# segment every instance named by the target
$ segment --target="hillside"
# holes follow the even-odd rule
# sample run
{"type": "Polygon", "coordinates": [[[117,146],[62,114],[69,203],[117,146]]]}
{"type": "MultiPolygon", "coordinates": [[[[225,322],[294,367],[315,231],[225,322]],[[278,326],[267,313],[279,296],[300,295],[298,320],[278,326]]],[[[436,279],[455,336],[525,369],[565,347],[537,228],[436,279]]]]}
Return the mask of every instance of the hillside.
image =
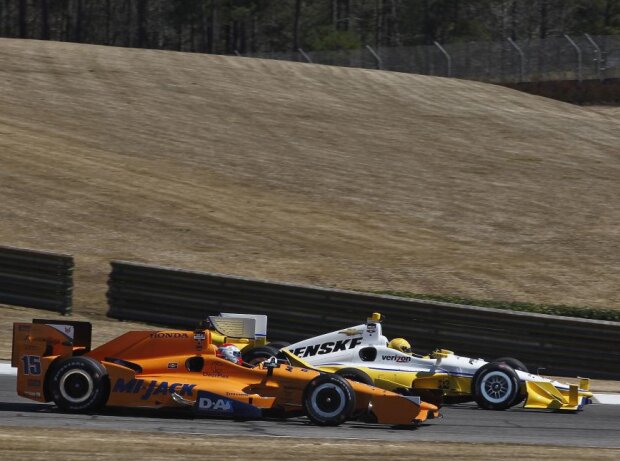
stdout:
{"type": "Polygon", "coordinates": [[[103,314],[107,262],[114,258],[261,278],[344,288],[454,294],[468,297],[598,306],[620,308],[620,117],[618,112],[583,108],[487,84],[405,74],[231,57],[0,38],[0,244],[60,251],[76,255],[76,312],[103,314]]]}

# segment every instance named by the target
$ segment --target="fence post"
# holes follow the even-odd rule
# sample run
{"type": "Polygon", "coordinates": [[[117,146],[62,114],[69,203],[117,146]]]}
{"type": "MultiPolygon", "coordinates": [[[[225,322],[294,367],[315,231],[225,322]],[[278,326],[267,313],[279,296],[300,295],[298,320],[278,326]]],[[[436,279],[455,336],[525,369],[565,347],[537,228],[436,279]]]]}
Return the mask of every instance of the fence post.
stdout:
{"type": "Polygon", "coordinates": [[[298,51],[301,55],[307,62],[308,63],[313,63],[312,59],[310,57],[303,49],[299,48],[298,47],[298,51]]]}
{"type": "Polygon", "coordinates": [[[575,49],[577,53],[577,72],[578,82],[581,83],[582,81],[582,55],[581,50],[577,44],[566,34],[564,34],[564,36],[575,49]]]}
{"type": "Polygon", "coordinates": [[[598,45],[592,38],[589,34],[585,33],[584,35],[589,42],[591,43],[595,50],[596,54],[596,60],[597,78],[602,81],[601,74],[601,64],[602,54],[599,46],[598,45]]]}
{"type": "Polygon", "coordinates": [[[451,77],[452,75],[452,62],[451,57],[443,47],[436,41],[434,41],[435,46],[443,53],[446,58],[447,64],[447,77],[451,77]]]}
{"type": "Polygon", "coordinates": [[[520,58],[520,76],[519,81],[522,82],[524,81],[524,62],[525,58],[524,54],[519,46],[509,37],[508,40],[511,45],[516,49],[519,54],[520,58]]]}
{"type": "Polygon", "coordinates": [[[380,57],[370,45],[366,45],[366,47],[371,54],[372,54],[376,61],[378,70],[382,70],[383,69],[383,65],[382,60],[380,57]]]}

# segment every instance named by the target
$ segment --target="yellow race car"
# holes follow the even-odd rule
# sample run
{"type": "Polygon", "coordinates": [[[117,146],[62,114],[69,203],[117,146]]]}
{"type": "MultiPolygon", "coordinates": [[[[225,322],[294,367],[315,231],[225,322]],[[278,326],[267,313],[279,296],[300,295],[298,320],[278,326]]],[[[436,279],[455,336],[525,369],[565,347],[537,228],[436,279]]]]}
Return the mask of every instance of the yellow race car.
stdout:
{"type": "Polygon", "coordinates": [[[474,400],[482,408],[494,410],[504,410],[524,402],[525,408],[571,411],[580,410],[591,401],[592,394],[589,390],[589,379],[581,379],[579,386],[565,384],[529,372],[523,363],[516,359],[508,357],[499,358],[491,362],[455,355],[452,351],[438,350],[428,355],[418,355],[412,352],[407,341],[401,338],[390,341],[382,334],[381,314],[375,313],[363,324],[325,334],[287,346],[288,352],[295,357],[292,364],[335,373],[349,379],[409,395],[417,395],[430,402],[439,403],[454,403],[474,400]]]}

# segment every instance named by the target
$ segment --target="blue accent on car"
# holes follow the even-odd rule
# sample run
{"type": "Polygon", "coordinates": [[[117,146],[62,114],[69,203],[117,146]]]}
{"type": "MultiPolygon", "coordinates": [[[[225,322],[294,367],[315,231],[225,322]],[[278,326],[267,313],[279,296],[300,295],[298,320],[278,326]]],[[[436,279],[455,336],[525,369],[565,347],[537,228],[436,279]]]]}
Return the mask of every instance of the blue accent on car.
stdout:
{"type": "Polygon", "coordinates": [[[206,391],[198,391],[195,407],[195,412],[216,416],[222,416],[247,419],[258,419],[262,418],[262,410],[250,404],[246,403],[217,394],[206,391]]]}

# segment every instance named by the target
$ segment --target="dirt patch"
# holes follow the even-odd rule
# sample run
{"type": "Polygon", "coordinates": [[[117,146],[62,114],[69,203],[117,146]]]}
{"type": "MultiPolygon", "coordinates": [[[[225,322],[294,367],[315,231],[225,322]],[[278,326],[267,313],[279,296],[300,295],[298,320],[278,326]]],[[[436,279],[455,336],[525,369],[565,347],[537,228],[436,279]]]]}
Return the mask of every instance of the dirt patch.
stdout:
{"type": "Polygon", "coordinates": [[[167,460],[172,456],[181,457],[186,460],[218,459],[223,460],[286,460],[295,459],[300,461],[329,460],[425,459],[444,460],[495,460],[503,458],[509,453],[517,454],[520,460],[617,460],[620,455],[620,450],[614,449],[514,445],[498,444],[494,445],[453,443],[356,441],[273,437],[244,437],[242,444],[235,437],[173,434],[157,434],[138,432],[103,431],[60,429],[29,429],[2,427],[0,434],[0,459],[23,459],[49,461],[65,461],[91,459],[113,460],[138,457],[154,461],[167,460]]]}
{"type": "Polygon", "coordinates": [[[340,288],[452,294],[465,297],[620,308],[620,208],[616,205],[620,192],[620,119],[609,114],[482,83],[415,75],[255,59],[24,40],[1,39],[0,54],[0,244],[60,251],[76,255],[75,311],[103,316],[109,260],[117,258],[189,269],[340,288]]]}

